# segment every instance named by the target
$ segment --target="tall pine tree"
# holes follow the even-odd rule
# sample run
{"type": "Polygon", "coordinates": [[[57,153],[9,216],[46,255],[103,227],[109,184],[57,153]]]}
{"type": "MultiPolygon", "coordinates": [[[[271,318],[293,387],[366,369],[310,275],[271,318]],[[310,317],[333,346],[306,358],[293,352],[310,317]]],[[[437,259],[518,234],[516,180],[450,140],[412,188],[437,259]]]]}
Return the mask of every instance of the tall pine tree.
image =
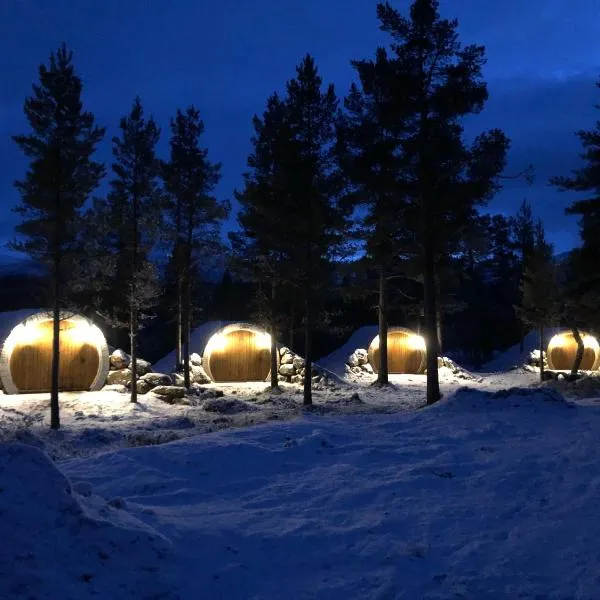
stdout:
{"type": "Polygon", "coordinates": [[[120,136],[113,137],[113,177],[110,183],[110,191],[105,201],[96,203],[97,219],[105,223],[104,238],[99,246],[105,255],[107,268],[104,275],[108,278],[104,299],[105,315],[108,321],[118,327],[128,329],[130,338],[131,402],[137,402],[137,360],[139,327],[155,304],[160,290],[156,268],[151,259],[151,252],[156,242],[162,199],[159,183],[160,167],[154,151],[161,132],[151,117],[145,118],[140,98],[136,98],[129,114],[120,121],[120,136]]]}
{"type": "Polygon", "coordinates": [[[30,160],[29,168],[24,179],[14,183],[22,198],[15,210],[24,220],[16,229],[22,237],[11,246],[48,265],[52,280],[51,289],[53,317],[53,332],[51,390],[51,428],[59,428],[60,313],[63,306],[64,283],[76,236],[79,212],[104,175],[104,166],[91,158],[104,135],[104,129],[96,126],[93,114],[84,110],[81,96],[83,87],[81,79],[75,72],[72,62],[72,53],[64,45],[55,53],[51,53],[49,64],[39,66],[39,83],[33,85],[33,95],[25,100],[24,111],[31,130],[29,134],[14,136],[14,140],[30,160]]]}
{"type": "Polygon", "coordinates": [[[212,193],[220,178],[220,164],[211,163],[208,158],[208,151],[200,146],[200,139],[204,132],[204,124],[197,109],[191,105],[185,112],[178,110],[175,119],[171,120],[170,161],[163,166],[165,186],[168,193],[166,206],[173,235],[173,258],[177,272],[177,336],[176,345],[178,357],[176,368],[183,366],[185,387],[190,387],[190,339],[192,316],[191,292],[194,262],[211,252],[219,245],[220,222],[226,217],[229,211],[228,205],[219,203],[212,193]],[[201,256],[194,256],[195,249],[201,256]]]}
{"type": "Polygon", "coordinates": [[[437,336],[438,299],[436,292],[437,271],[440,258],[452,252],[462,229],[477,216],[476,207],[490,198],[497,188],[499,175],[504,167],[508,142],[502,131],[494,130],[479,136],[469,147],[463,140],[462,118],[469,114],[480,112],[487,99],[487,87],[481,76],[485,49],[477,45],[463,46],[458,39],[458,23],[440,18],[437,0],[415,0],[411,6],[409,17],[405,18],[387,2],[378,4],[377,11],[382,30],[392,36],[391,53],[392,75],[388,85],[397,99],[395,110],[405,118],[402,151],[408,162],[403,171],[407,195],[412,201],[412,230],[419,249],[424,291],[424,330],[427,347],[427,403],[434,403],[440,398],[437,359],[439,351],[437,336]]]}
{"type": "Polygon", "coordinates": [[[286,199],[290,217],[281,223],[281,233],[294,242],[291,252],[291,263],[298,275],[297,284],[300,289],[304,303],[303,315],[305,367],[304,390],[304,405],[312,405],[312,389],[313,335],[319,298],[331,276],[331,260],[342,244],[346,221],[346,215],[339,205],[339,200],[342,182],[336,167],[334,148],[336,137],[336,123],[338,103],[333,84],[325,87],[312,57],[307,55],[297,68],[296,77],[287,83],[285,103],[287,111],[286,117],[290,133],[289,145],[290,159],[286,181],[286,199]]]}

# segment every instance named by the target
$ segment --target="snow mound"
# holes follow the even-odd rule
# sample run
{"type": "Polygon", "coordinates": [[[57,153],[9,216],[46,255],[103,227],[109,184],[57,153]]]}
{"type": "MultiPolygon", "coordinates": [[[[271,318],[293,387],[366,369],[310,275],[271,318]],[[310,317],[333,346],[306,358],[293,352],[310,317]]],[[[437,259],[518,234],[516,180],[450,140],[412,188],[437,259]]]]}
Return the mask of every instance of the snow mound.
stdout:
{"type": "MultiPolygon", "coordinates": [[[[504,352],[500,354],[492,360],[482,366],[481,371],[486,372],[508,371],[515,368],[519,368],[528,363],[533,351],[537,350],[539,353],[539,344],[540,340],[538,331],[531,331],[525,337],[523,341],[523,352],[521,352],[519,343],[514,345],[504,352]]],[[[558,328],[550,328],[545,331],[546,344],[556,334],[562,331],[558,328]]]]}
{"type": "Polygon", "coordinates": [[[569,381],[565,379],[551,380],[545,383],[546,389],[556,390],[564,395],[579,398],[587,398],[600,397],[600,376],[585,376],[573,381],[569,381]]]}
{"type": "Polygon", "coordinates": [[[134,598],[176,598],[170,591],[172,586],[164,576],[164,563],[171,551],[170,543],[153,529],[117,507],[124,505],[115,500],[109,503],[91,494],[90,488],[79,487],[80,495],[73,490],[69,481],[54,465],[47,455],[32,446],[21,444],[11,444],[0,447],[0,540],[0,597],[15,599],[26,598],[72,600],[95,598],[125,599],[134,598]]]}
{"type": "Polygon", "coordinates": [[[483,408],[487,410],[491,407],[500,407],[508,405],[512,407],[518,407],[525,403],[530,406],[551,404],[571,407],[572,406],[559,391],[550,387],[529,388],[517,387],[494,391],[477,390],[469,387],[465,387],[458,390],[444,402],[441,402],[433,406],[457,408],[464,408],[470,410],[474,408],[483,408]]]}

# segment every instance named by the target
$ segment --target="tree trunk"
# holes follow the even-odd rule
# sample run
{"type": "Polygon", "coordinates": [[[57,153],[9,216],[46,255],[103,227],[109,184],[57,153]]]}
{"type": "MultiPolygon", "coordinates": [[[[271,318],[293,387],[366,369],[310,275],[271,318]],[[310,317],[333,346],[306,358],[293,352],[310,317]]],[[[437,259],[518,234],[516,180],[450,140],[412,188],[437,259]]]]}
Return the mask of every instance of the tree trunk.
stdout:
{"type": "Polygon", "coordinates": [[[183,309],[182,305],[183,303],[183,284],[181,272],[178,272],[177,291],[177,316],[176,339],[176,356],[175,371],[179,372],[182,368],[182,347],[183,325],[182,321],[183,317],[182,313],[183,309]]]}
{"type": "Polygon", "coordinates": [[[278,352],[276,340],[276,312],[275,308],[276,288],[275,283],[272,279],[271,284],[271,296],[270,319],[270,376],[271,384],[270,382],[271,389],[278,389],[278,352]]]}
{"type": "Polygon", "coordinates": [[[545,346],[544,333],[544,327],[542,323],[539,328],[539,332],[540,354],[540,382],[544,382],[544,350],[545,346]]]}
{"type": "Polygon", "coordinates": [[[183,357],[184,379],[184,386],[188,391],[190,388],[190,346],[191,324],[191,275],[192,257],[191,253],[193,226],[191,214],[188,221],[187,236],[185,254],[185,274],[184,305],[184,334],[183,357]]]}
{"type": "MultiPolygon", "coordinates": [[[[57,242],[54,254],[54,286],[53,319],[53,335],[52,356],[51,379],[51,395],[50,400],[51,418],[50,429],[60,429],[59,400],[59,378],[60,356],[60,257],[60,252],[59,245],[57,242]]],[[[59,234],[57,225],[57,239],[59,234]]]]}
{"type": "Polygon", "coordinates": [[[130,356],[131,381],[130,400],[133,403],[137,403],[137,345],[138,325],[137,294],[137,266],[138,244],[138,200],[137,189],[134,189],[132,201],[132,243],[131,266],[130,312],[130,356]]]}
{"type": "Polygon", "coordinates": [[[577,376],[584,354],[584,344],[577,326],[572,326],[571,328],[575,340],[578,346],[578,348],[571,372],[571,378],[575,378],[577,376]]]}
{"type": "Polygon", "coordinates": [[[436,307],[435,280],[434,253],[430,236],[426,235],[424,241],[424,303],[425,307],[424,322],[424,328],[426,343],[427,392],[427,405],[433,404],[441,398],[439,386],[438,365],[438,355],[436,307]]]}
{"type": "Polygon", "coordinates": [[[308,290],[307,291],[305,301],[305,369],[304,386],[303,390],[304,394],[303,401],[304,405],[312,405],[312,309],[311,302],[308,290]]]}
{"type": "Polygon", "coordinates": [[[53,333],[51,379],[51,397],[50,395],[51,429],[60,429],[59,392],[60,354],[60,294],[61,288],[60,284],[61,276],[60,270],[61,262],[61,235],[62,231],[61,210],[60,178],[61,170],[61,156],[60,149],[58,146],[57,151],[57,161],[56,168],[57,182],[55,200],[54,245],[53,251],[54,277],[53,320],[53,333]]]}
{"type": "Polygon", "coordinates": [[[443,355],[443,348],[442,325],[442,310],[441,303],[438,302],[437,309],[437,327],[436,334],[438,346],[438,351],[440,355],[443,355]]]}
{"type": "Polygon", "coordinates": [[[388,384],[389,380],[388,373],[388,333],[387,310],[387,279],[383,269],[381,269],[379,279],[379,300],[378,311],[379,321],[378,325],[379,341],[379,368],[377,378],[377,383],[381,385],[388,384]]]}

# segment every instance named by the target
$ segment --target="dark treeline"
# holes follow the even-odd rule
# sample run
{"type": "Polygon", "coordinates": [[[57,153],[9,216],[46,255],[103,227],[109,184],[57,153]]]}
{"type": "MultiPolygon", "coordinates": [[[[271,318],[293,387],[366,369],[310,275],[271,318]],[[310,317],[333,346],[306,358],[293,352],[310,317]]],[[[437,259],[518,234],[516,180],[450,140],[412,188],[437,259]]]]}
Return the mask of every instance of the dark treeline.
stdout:
{"type": "MultiPolygon", "coordinates": [[[[463,118],[481,112],[489,96],[482,74],[486,49],[459,41],[457,21],[440,17],[437,0],[415,0],[405,15],[386,2],[377,4],[377,16],[389,43],[352,62],[357,82],[341,92],[323,80],[313,57],[305,55],[282,92],[268,97],[262,114],[253,118],[254,131],[243,184],[235,193],[238,226],[225,245],[222,230],[230,214],[230,203],[213,195],[222,171],[203,144],[204,121],[195,105],[177,109],[165,132],[144,109],[138,97],[124,113],[113,141],[111,165],[99,164],[93,157],[106,132],[82,104],[82,81],[75,71],[72,54],[65,46],[52,53],[24,106],[31,132],[13,138],[30,161],[26,175],[15,184],[20,192],[18,238],[12,245],[49,269],[46,285],[25,276],[18,299],[2,295],[2,309],[22,307],[25,303],[52,307],[55,315],[54,372],[58,373],[59,312],[76,309],[103,323],[114,345],[129,346],[134,374],[136,355],[154,360],[176,347],[176,365],[189,385],[190,331],[207,319],[252,320],[269,328],[275,338],[305,356],[307,374],[314,360],[335,348],[358,326],[378,322],[382,343],[378,385],[387,384],[386,332],[389,325],[403,325],[419,330],[427,340],[427,402],[438,401],[437,356],[448,352],[467,365],[480,366],[498,350],[519,342],[532,327],[544,338],[544,328],[562,321],[572,329],[598,327],[596,309],[600,281],[595,267],[600,250],[598,197],[574,203],[568,211],[580,215],[583,245],[566,260],[556,262],[534,208],[526,200],[512,218],[482,211],[501,186],[510,142],[501,130],[483,131],[468,144],[463,131],[463,118]],[[169,155],[160,157],[155,151],[161,135],[169,138],[169,155]],[[110,188],[105,197],[96,197],[99,184],[107,176],[110,188]]],[[[560,189],[596,192],[600,187],[600,125],[595,132],[580,132],[587,165],[571,177],[552,180],[560,189]]],[[[53,426],[58,426],[57,379],[53,378],[53,426]]],[[[311,404],[311,377],[305,377],[304,401],[311,404]]],[[[279,385],[273,368],[272,387],[279,385]]]]}

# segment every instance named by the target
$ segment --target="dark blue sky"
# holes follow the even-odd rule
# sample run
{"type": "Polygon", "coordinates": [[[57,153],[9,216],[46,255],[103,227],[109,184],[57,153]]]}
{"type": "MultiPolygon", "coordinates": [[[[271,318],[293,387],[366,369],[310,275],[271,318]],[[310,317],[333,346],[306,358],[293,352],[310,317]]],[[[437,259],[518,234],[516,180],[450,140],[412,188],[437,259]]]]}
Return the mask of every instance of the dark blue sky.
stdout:
{"type": "MultiPolygon", "coordinates": [[[[37,68],[63,40],[75,51],[75,64],[85,83],[85,105],[95,113],[99,123],[110,128],[100,154],[105,161],[110,158],[110,139],[121,115],[128,111],[136,94],[163,129],[162,152],[166,151],[168,119],[177,109],[193,102],[201,111],[206,125],[205,143],[209,146],[212,159],[223,162],[223,178],[217,193],[222,198],[231,198],[234,187],[239,186],[249,148],[252,114],[262,112],[266,97],[293,75],[295,66],[306,52],[314,54],[324,80],[334,82],[339,95],[345,94],[353,75],[349,60],[371,56],[377,45],[388,42],[376,25],[375,0],[51,0],[15,0],[0,2],[2,85],[0,89],[0,188],[3,202],[0,212],[0,244],[11,238],[16,216],[9,212],[17,197],[11,183],[24,172],[26,162],[8,136],[27,131],[21,105],[37,75],[37,68]]],[[[463,41],[485,44],[489,61],[485,70],[491,98],[484,112],[468,122],[468,132],[500,126],[513,139],[508,172],[516,172],[532,162],[536,168],[536,180],[530,188],[523,182],[510,182],[491,204],[489,209],[513,215],[524,196],[532,201],[536,213],[543,217],[550,238],[559,253],[578,243],[576,221],[563,215],[572,195],[560,193],[547,185],[548,176],[567,173],[578,165],[580,147],[573,131],[592,127],[598,117],[593,107],[600,99],[594,84],[600,75],[600,0],[441,0],[442,15],[458,18],[463,41]]],[[[405,11],[409,0],[396,0],[395,5],[405,11]]]]}

